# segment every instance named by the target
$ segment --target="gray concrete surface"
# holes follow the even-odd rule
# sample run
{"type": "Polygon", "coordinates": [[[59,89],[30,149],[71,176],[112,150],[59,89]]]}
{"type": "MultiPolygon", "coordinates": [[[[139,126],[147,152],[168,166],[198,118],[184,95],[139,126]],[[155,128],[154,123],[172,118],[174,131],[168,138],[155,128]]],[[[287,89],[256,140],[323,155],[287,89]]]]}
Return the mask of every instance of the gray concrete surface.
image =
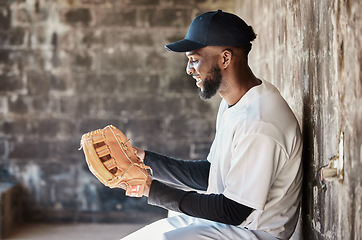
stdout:
{"type": "Polygon", "coordinates": [[[27,224],[17,229],[3,240],[77,240],[81,239],[90,240],[115,240],[125,236],[134,231],[140,229],[145,225],[139,224],[50,224],[38,223],[34,224],[30,223],[32,224],[27,224]]]}

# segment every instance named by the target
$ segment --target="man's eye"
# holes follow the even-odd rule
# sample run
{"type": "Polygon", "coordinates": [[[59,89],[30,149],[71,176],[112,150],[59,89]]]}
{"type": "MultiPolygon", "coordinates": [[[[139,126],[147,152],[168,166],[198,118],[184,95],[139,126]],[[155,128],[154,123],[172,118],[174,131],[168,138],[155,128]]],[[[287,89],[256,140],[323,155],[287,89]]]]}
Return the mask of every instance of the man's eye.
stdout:
{"type": "Polygon", "coordinates": [[[198,60],[191,60],[191,63],[198,63],[198,60]]]}

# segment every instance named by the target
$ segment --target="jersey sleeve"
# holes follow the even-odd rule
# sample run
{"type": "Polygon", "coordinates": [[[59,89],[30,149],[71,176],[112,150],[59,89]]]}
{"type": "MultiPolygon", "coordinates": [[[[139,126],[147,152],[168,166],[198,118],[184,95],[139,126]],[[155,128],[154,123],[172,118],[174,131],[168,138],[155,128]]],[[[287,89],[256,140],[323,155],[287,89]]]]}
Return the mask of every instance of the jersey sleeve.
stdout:
{"type": "Polygon", "coordinates": [[[236,140],[233,145],[233,151],[230,169],[225,179],[225,189],[223,193],[225,196],[249,207],[255,209],[264,210],[265,203],[267,202],[269,190],[273,183],[278,171],[285,162],[285,153],[278,143],[273,139],[267,136],[260,134],[253,134],[255,135],[241,136],[237,136],[236,140]]]}

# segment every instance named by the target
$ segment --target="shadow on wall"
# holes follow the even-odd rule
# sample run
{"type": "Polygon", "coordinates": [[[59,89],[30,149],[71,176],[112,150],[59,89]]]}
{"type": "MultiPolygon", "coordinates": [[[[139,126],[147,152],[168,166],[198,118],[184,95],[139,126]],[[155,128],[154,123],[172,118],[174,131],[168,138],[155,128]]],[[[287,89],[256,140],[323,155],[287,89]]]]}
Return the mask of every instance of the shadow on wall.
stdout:
{"type": "Polygon", "coordinates": [[[303,130],[302,128],[303,136],[303,153],[302,157],[303,161],[303,168],[304,176],[303,180],[302,209],[301,220],[302,224],[301,239],[304,239],[304,236],[308,236],[308,228],[306,227],[309,220],[308,215],[304,213],[304,210],[313,208],[313,204],[311,201],[313,198],[313,184],[315,181],[315,176],[314,171],[316,170],[311,168],[313,161],[314,151],[313,146],[313,132],[312,113],[310,101],[309,97],[304,97],[303,104],[303,130]]]}

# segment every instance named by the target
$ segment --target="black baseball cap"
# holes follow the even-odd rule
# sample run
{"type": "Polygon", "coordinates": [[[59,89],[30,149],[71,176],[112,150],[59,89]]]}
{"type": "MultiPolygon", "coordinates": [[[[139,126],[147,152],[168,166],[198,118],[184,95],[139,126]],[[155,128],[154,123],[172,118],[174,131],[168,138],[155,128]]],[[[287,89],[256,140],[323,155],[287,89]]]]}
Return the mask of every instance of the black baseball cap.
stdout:
{"type": "Polygon", "coordinates": [[[188,52],[208,46],[245,46],[250,45],[252,40],[248,32],[250,27],[239,17],[233,14],[218,10],[201,14],[194,19],[190,25],[186,37],[179,41],[169,44],[165,46],[167,50],[175,52],[188,52]]]}

